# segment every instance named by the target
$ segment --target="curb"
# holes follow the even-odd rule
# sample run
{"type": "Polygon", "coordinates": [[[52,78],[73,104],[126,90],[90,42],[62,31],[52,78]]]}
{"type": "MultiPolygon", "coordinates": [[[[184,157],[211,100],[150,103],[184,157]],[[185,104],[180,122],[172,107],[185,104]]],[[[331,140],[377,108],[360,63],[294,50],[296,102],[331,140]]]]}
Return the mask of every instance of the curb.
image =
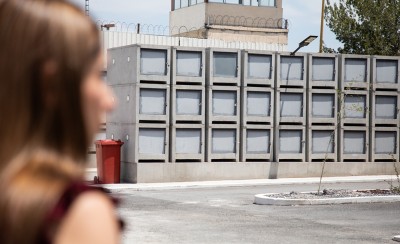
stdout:
{"type": "MultiPolygon", "coordinates": [[[[189,189],[204,188],[231,187],[261,186],[290,185],[295,185],[318,184],[320,179],[317,176],[312,178],[290,178],[274,179],[252,180],[237,180],[215,181],[181,182],[155,183],[124,184],[108,184],[98,185],[114,193],[120,193],[136,191],[146,191],[169,190],[189,189]]],[[[383,175],[379,176],[364,176],[342,177],[324,177],[321,184],[348,183],[365,183],[382,182],[395,179],[395,176],[389,175],[383,175]]]]}
{"type": "Polygon", "coordinates": [[[261,205],[275,205],[282,206],[305,205],[321,205],[344,204],[367,203],[383,203],[400,202],[400,196],[379,196],[357,197],[330,198],[326,199],[292,199],[274,198],[269,196],[276,193],[272,193],[270,194],[259,194],[255,195],[254,204],[261,205]]]}

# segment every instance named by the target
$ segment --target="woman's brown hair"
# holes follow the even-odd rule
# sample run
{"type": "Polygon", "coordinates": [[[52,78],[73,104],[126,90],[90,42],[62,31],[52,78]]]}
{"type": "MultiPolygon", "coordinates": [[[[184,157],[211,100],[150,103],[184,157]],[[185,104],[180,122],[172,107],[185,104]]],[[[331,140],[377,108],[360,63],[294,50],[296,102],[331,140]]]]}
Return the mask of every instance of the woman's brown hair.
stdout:
{"type": "Polygon", "coordinates": [[[85,161],[87,147],[90,142],[82,112],[81,95],[81,87],[83,79],[100,53],[100,44],[99,33],[94,23],[78,8],[63,0],[0,0],[0,190],[0,243],[34,243],[40,232],[40,228],[47,211],[54,205],[67,183],[83,176],[80,163],[85,161]]]}
{"type": "Polygon", "coordinates": [[[100,47],[98,31],[95,24],[83,14],[81,10],[61,0],[0,0],[0,77],[1,81],[0,96],[0,166],[11,159],[23,148],[45,148],[63,154],[68,154],[78,161],[84,159],[89,141],[86,131],[82,112],[81,99],[81,83],[87,71],[99,54],[100,47]]]}

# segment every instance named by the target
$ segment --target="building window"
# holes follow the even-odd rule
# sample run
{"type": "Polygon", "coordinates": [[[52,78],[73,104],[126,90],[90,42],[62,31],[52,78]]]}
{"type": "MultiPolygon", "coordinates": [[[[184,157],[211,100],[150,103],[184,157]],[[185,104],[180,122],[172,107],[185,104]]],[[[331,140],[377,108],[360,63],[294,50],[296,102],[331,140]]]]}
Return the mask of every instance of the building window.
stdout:
{"type": "MultiPolygon", "coordinates": [[[[175,10],[186,7],[202,3],[204,3],[204,0],[174,0],[174,10],[175,10]]],[[[222,0],[220,1],[223,2],[222,0]]]]}
{"type": "MultiPolygon", "coordinates": [[[[213,3],[234,4],[238,4],[248,6],[276,7],[276,0],[210,0],[207,2],[213,3]]],[[[186,7],[202,3],[204,3],[204,0],[175,0],[174,9],[175,10],[186,7]]]]}
{"type": "Polygon", "coordinates": [[[239,0],[225,0],[225,3],[232,4],[239,4],[239,0]]]}
{"type": "Polygon", "coordinates": [[[267,6],[271,7],[275,6],[275,0],[259,0],[259,6],[267,6]]]}

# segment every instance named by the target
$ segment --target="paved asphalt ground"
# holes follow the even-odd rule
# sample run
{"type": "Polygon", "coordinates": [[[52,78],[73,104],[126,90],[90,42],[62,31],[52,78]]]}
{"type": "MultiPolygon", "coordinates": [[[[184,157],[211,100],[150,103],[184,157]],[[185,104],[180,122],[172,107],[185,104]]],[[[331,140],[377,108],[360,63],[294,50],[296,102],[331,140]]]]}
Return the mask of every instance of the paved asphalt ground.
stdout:
{"type": "MultiPolygon", "coordinates": [[[[127,223],[127,227],[123,235],[123,243],[254,243],[398,243],[391,240],[396,235],[400,235],[400,203],[354,204],[318,206],[269,206],[253,204],[254,194],[263,193],[300,191],[317,191],[317,185],[313,184],[305,185],[248,186],[238,187],[223,187],[168,190],[135,191],[113,194],[123,200],[119,213],[127,223]]],[[[324,184],[324,188],[339,189],[383,189],[388,188],[388,184],[383,181],[373,183],[346,183],[324,184]]]]}

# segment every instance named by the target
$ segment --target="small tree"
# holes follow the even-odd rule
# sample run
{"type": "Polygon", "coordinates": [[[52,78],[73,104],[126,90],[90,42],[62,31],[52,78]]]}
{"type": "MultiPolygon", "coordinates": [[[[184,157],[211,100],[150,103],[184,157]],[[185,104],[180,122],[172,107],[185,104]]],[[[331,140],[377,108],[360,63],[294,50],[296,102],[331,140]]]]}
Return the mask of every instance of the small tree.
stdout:
{"type": "Polygon", "coordinates": [[[345,45],[337,50],[341,53],[375,55],[384,55],[393,56],[400,55],[400,0],[341,0],[337,3],[332,4],[327,0],[327,5],[325,15],[325,19],[329,28],[336,34],[336,38],[345,45]]]}

